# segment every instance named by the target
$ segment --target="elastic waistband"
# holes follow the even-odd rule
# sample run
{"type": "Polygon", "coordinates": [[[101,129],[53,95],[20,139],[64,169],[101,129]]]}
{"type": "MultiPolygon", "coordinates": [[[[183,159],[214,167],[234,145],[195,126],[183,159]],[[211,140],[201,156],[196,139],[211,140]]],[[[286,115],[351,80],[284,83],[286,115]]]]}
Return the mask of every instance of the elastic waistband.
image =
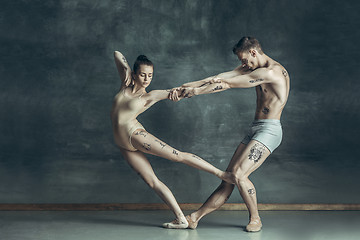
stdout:
{"type": "Polygon", "coordinates": [[[253,122],[253,124],[266,123],[281,124],[280,120],[276,119],[255,119],[253,122]]]}

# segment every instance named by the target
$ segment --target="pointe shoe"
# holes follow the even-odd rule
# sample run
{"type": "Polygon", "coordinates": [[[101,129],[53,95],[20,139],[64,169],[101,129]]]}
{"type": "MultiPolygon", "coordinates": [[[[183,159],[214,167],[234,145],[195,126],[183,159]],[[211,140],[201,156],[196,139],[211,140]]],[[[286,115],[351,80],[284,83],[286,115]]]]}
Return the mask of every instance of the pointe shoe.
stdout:
{"type": "Polygon", "coordinates": [[[196,229],[198,224],[198,222],[194,222],[191,218],[189,214],[188,216],[187,214],[186,219],[188,222],[188,228],[192,229],[196,229]]]}
{"type": "Polygon", "coordinates": [[[181,221],[177,219],[173,220],[173,221],[168,223],[164,223],[162,226],[165,228],[172,229],[186,229],[188,227],[188,223],[185,219],[185,221],[181,221]]]}
{"type": "Polygon", "coordinates": [[[246,231],[249,232],[257,232],[261,230],[262,226],[262,224],[260,218],[258,218],[250,220],[249,224],[246,227],[246,231]]]}

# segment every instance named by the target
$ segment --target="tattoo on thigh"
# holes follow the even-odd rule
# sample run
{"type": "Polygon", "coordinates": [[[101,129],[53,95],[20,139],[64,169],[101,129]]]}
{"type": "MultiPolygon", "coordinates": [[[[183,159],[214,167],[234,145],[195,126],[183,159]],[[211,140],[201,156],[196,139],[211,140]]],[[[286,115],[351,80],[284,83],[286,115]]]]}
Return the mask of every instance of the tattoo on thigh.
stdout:
{"type": "Polygon", "coordinates": [[[265,152],[265,147],[264,145],[259,143],[255,143],[255,144],[250,150],[250,155],[249,153],[248,157],[250,161],[255,161],[253,162],[257,163],[265,152]]]}
{"type": "Polygon", "coordinates": [[[268,109],[270,108],[264,107],[265,108],[261,111],[265,114],[268,114],[270,110],[268,109]]]}
{"type": "Polygon", "coordinates": [[[249,189],[248,192],[250,195],[254,195],[255,193],[255,189],[251,188],[253,189],[249,189]]]}
{"type": "Polygon", "coordinates": [[[145,149],[149,151],[150,149],[151,151],[151,144],[145,143],[144,142],[143,146],[145,149]]]}
{"type": "Polygon", "coordinates": [[[214,88],[211,90],[215,91],[223,89],[223,87],[222,86],[218,86],[214,88]]]}
{"type": "Polygon", "coordinates": [[[167,145],[165,144],[160,141],[156,139],[155,141],[159,143],[162,148],[163,148],[167,145]]]}
{"type": "Polygon", "coordinates": [[[134,134],[136,135],[143,136],[145,138],[147,135],[147,133],[143,131],[139,131],[134,134]]]}
{"type": "Polygon", "coordinates": [[[124,58],[126,57],[122,57],[123,61],[126,63],[127,63],[126,59],[124,58]]]}
{"type": "Polygon", "coordinates": [[[255,80],[251,80],[248,82],[252,83],[261,82],[265,80],[263,79],[257,79],[255,80]]]}
{"type": "Polygon", "coordinates": [[[282,73],[284,76],[285,77],[287,77],[288,74],[286,70],[285,71],[283,68],[282,73]]]}
{"type": "Polygon", "coordinates": [[[173,150],[173,154],[178,155],[178,153],[174,148],[173,150]]]}

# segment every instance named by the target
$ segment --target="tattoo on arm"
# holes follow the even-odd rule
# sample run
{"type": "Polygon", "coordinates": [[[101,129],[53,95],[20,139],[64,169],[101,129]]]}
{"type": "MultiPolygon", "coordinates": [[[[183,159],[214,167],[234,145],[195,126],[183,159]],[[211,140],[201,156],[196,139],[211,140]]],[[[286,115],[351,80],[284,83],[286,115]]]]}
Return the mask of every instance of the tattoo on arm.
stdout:
{"type": "Polygon", "coordinates": [[[265,152],[265,146],[263,144],[259,143],[255,143],[255,144],[250,150],[250,155],[249,153],[248,157],[250,161],[254,161],[254,163],[256,163],[260,160],[262,156],[265,152]]]}
{"type": "Polygon", "coordinates": [[[174,155],[178,155],[178,152],[174,149],[173,148],[173,153],[174,155]]]}
{"type": "Polygon", "coordinates": [[[285,71],[283,68],[282,73],[284,76],[285,77],[287,77],[288,74],[286,70],[285,71]]]}
{"type": "Polygon", "coordinates": [[[150,149],[151,151],[151,144],[145,143],[144,142],[143,146],[145,149],[149,151],[150,149]]]}
{"type": "Polygon", "coordinates": [[[223,89],[224,88],[220,85],[221,86],[218,86],[212,89],[212,91],[215,91],[223,89]]]}
{"type": "Polygon", "coordinates": [[[145,139],[147,135],[147,133],[143,131],[139,131],[134,134],[136,135],[143,136],[145,139]]]}
{"type": "Polygon", "coordinates": [[[210,82],[207,82],[203,84],[198,87],[202,87],[207,86],[211,84],[210,82]]]}
{"type": "Polygon", "coordinates": [[[163,148],[167,145],[165,144],[160,141],[156,139],[155,141],[159,143],[162,148],[163,148]]]}
{"type": "Polygon", "coordinates": [[[124,58],[126,57],[122,57],[123,61],[126,63],[127,63],[126,59],[124,58]]]}
{"type": "Polygon", "coordinates": [[[255,193],[255,189],[251,188],[253,189],[249,189],[248,192],[250,195],[254,195],[255,193]]]}
{"type": "Polygon", "coordinates": [[[255,80],[251,80],[248,82],[252,83],[261,82],[265,80],[263,79],[257,79],[255,80]]]}
{"type": "Polygon", "coordinates": [[[269,108],[265,107],[264,108],[262,111],[264,114],[268,114],[270,110],[269,108]]]}
{"type": "Polygon", "coordinates": [[[195,155],[193,155],[191,156],[199,160],[203,160],[201,158],[195,155]]]}

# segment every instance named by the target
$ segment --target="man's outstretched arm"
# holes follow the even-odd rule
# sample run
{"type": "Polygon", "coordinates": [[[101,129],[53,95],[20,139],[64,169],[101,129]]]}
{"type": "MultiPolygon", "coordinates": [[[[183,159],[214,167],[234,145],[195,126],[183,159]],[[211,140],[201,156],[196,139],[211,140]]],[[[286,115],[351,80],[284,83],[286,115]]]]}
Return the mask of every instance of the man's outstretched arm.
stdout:
{"type": "Polygon", "coordinates": [[[202,87],[208,85],[212,82],[213,79],[218,78],[229,78],[242,74],[242,67],[240,66],[231,71],[221,73],[217,75],[211,76],[201,80],[190,82],[186,83],[181,86],[183,88],[191,87],[195,88],[202,87]]]}
{"type": "Polygon", "coordinates": [[[257,86],[263,83],[267,83],[271,82],[272,77],[271,75],[271,71],[264,69],[257,69],[247,74],[239,75],[241,74],[235,75],[230,76],[225,74],[220,74],[215,78],[208,82],[210,83],[199,87],[195,87],[184,88],[182,92],[182,97],[191,97],[195,95],[207,94],[211,93],[220,92],[232,88],[248,88],[257,86]]]}

